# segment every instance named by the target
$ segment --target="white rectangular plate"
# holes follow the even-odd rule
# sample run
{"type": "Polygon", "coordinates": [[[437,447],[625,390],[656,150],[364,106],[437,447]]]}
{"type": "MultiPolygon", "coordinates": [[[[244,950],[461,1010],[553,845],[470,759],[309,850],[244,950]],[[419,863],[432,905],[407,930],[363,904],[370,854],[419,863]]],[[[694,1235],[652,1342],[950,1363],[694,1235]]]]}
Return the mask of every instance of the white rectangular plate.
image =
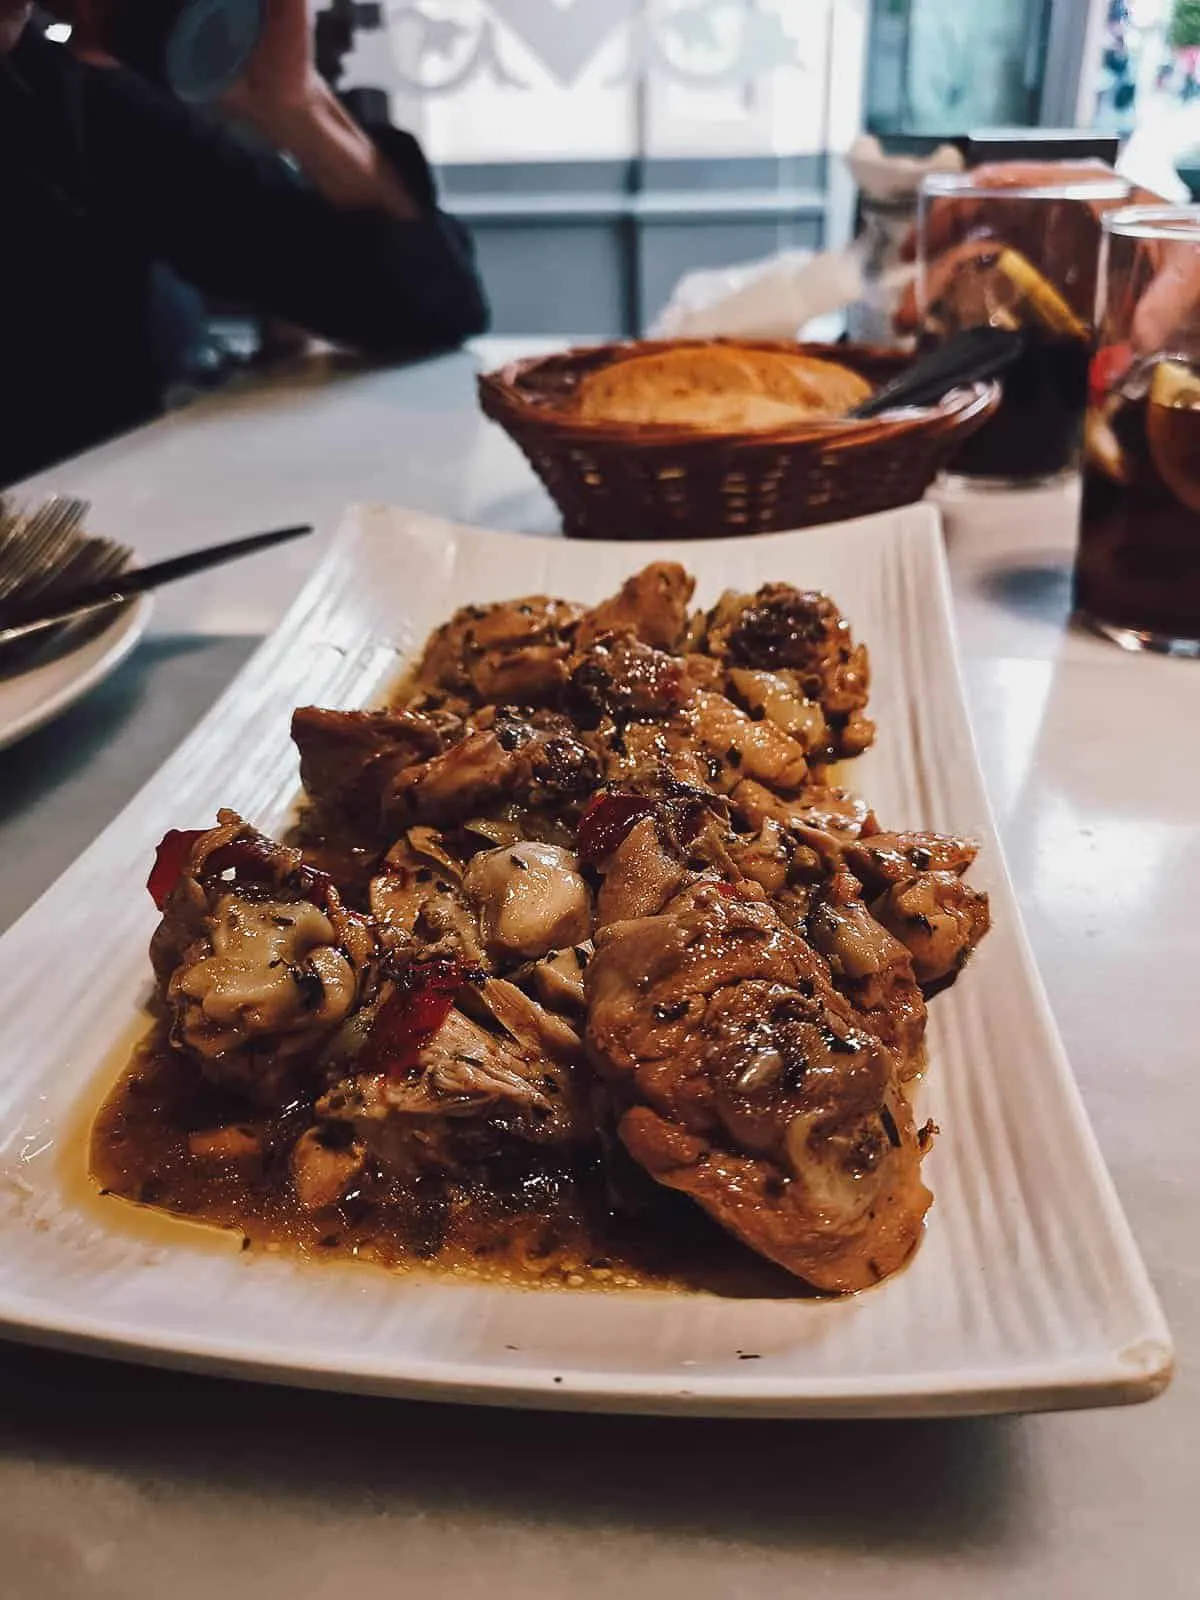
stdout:
{"type": "Polygon", "coordinates": [[[1133,1401],[1158,1393],[1171,1374],[1170,1338],[1093,1139],[1021,928],[974,753],[956,659],[937,512],[920,506],[848,524],[783,535],[682,545],[584,544],[467,530],[410,512],[371,507],[349,514],[340,541],[274,635],[188,741],[120,817],[0,943],[0,1333],[138,1359],[294,1383],[480,1402],[706,1414],[853,1415],[974,1413],[1133,1401]],[[84,1171],[87,1119],[118,1074],[150,986],[146,946],[156,918],[143,886],[154,844],[166,828],[204,825],[229,804],[269,831],[282,826],[298,790],[288,717],[298,702],[358,707],[377,698],[406,655],[458,604],[542,591],[594,602],[643,562],[660,555],[680,558],[696,573],[700,601],[776,578],[831,591],[872,651],[878,744],[853,770],[885,824],[974,832],[985,842],[975,879],[991,891],[995,928],[959,984],[932,1004],[928,1075],[917,1109],[943,1129],[926,1169],[936,1199],[922,1247],[909,1267],[874,1291],[841,1301],[738,1300],[660,1293],[525,1290],[239,1252],[237,1239],[90,1194],[84,1171]]]}

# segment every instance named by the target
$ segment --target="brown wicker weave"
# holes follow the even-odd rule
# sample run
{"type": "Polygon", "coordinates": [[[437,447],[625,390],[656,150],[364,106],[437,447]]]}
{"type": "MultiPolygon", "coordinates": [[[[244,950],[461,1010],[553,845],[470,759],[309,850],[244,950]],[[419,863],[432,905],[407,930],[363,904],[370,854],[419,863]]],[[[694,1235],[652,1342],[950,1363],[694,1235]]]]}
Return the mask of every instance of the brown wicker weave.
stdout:
{"type": "MultiPolygon", "coordinates": [[[[899,506],[920,498],[949,456],[989,417],[1000,400],[997,384],[979,384],[949,396],[937,407],[869,421],[808,423],[753,434],[702,434],[676,427],[582,421],[568,409],[580,377],[612,362],[697,341],[661,341],[587,347],[520,361],[478,379],[482,408],[518,443],[561,511],[566,534],[584,539],[694,538],[775,531],[832,521],[899,506]]],[[[897,373],[910,358],[893,350],[866,346],[763,342],[753,348],[801,352],[850,365],[876,385],[897,373]]]]}

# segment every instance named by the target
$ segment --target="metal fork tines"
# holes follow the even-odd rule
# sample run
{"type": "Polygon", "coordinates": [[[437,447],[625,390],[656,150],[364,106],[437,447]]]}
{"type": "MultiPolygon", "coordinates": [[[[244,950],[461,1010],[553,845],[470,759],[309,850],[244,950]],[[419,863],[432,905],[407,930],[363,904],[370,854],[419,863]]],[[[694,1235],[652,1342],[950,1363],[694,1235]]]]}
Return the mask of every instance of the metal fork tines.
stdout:
{"type": "MultiPolygon", "coordinates": [[[[59,597],[65,599],[116,576],[129,564],[131,549],[114,541],[87,535],[82,526],[90,508],[87,502],[67,497],[53,497],[31,512],[17,510],[0,501],[0,634],[4,633],[4,619],[27,613],[34,605],[53,610],[59,597]]],[[[78,618],[24,637],[0,640],[0,671],[24,670],[29,665],[82,640],[112,617],[113,607],[91,608],[78,618]]]]}
{"type": "Polygon", "coordinates": [[[54,587],[61,578],[72,557],[82,551],[89,542],[81,527],[89,509],[88,503],[68,497],[53,497],[31,513],[11,511],[6,505],[0,519],[0,607],[20,599],[23,604],[54,587]]]}
{"type": "MultiPolygon", "coordinates": [[[[36,603],[51,609],[60,597],[65,599],[121,571],[128,563],[131,553],[129,547],[101,537],[88,537],[76,541],[64,554],[56,570],[45,579],[22,590],[19,601],[23,607],[36,603]]],[[[6,608],[0,602],[0,611],[6,608]]]]}

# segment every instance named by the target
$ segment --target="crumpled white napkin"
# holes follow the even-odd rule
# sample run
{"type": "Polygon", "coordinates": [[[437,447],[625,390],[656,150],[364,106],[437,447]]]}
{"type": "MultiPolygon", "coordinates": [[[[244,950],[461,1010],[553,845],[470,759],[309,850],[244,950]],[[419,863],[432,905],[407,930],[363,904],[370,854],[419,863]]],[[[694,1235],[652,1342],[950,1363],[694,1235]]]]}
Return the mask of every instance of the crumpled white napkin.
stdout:
{"type": "Polygon", "coordinates": [[[651,330],[651,337],[726,337],[769,340],[794,338],[806,323],[841,309],[860,296],[863,286],[862,269],[856,251],[816,253],[793,249],[762,261],[725,268],[697,271],[683,276],[651,330]]]}

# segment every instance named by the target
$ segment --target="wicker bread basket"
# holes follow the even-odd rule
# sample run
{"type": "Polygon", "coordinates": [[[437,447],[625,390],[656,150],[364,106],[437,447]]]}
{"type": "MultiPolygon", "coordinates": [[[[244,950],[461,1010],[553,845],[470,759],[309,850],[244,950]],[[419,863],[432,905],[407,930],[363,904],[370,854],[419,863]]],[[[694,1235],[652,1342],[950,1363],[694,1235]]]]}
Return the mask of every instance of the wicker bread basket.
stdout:
{"type": "MultiPolygon", "coordinates": [[[[775,531],[839,520],[919,500],[949,456],[991,415],[1000,400],[997,384],[978,384],[947,396],[939,406],[868,421],[802,423],[758,433],[702,433],[673,426],[584,421],[568,409],[581,376],[611,363],[697,341],[646,342],[585,347],[513,363],[478,380],[482,409],[518,443],[558,506],[569,537],[614,539],[695,538],[775,531]]],[[[910,358],[893,350],[866,346],[758,342],[753,349],[806,353],[851,367],[876,385],[895,375],[910,358]]]]}

